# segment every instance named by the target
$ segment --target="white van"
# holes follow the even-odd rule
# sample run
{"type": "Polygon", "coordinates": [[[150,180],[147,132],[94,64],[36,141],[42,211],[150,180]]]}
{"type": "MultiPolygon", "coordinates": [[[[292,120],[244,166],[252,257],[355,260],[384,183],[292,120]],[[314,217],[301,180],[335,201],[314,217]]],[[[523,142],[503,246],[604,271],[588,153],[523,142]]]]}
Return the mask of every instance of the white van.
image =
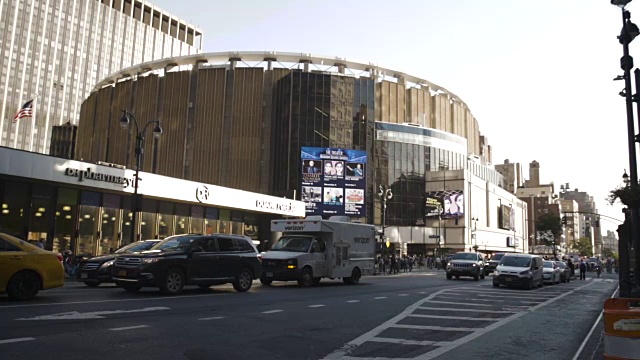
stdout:
{"type": "Polygon", "coordinates": [[[527,254],[504,254],[494,273],[493,286],[498,288],[500,285],[511,286],[523,286],[529,290],[536,286],[542,287],[544,283],[543,272],[543,260],[540,256],[527,254]]]}

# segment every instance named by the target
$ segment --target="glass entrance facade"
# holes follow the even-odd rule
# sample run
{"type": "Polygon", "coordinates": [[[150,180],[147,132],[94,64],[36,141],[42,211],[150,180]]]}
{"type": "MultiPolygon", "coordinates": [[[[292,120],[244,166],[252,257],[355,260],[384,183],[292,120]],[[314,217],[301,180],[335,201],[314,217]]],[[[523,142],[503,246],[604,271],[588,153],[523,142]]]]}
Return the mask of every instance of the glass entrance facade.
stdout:
{"type": "MultiPolygon", "coordinates": [[[[130,242],[131,236],[131,221],[134,215],[130,209],[131,197],[118,194],[78,189],[52,184],[42,184],[21,179],[0,178],[0,232],[9,234],[56,252],[72,251],[75,255],[92,256],[107,254],[130,242]]],[[[255,240],[260,240],[255,214],[190,204],[144,198],[141,211],[138,215],[137,229],[138,239],[152,239],[187,233],[221,233],[246,235],[255,240]]]]}

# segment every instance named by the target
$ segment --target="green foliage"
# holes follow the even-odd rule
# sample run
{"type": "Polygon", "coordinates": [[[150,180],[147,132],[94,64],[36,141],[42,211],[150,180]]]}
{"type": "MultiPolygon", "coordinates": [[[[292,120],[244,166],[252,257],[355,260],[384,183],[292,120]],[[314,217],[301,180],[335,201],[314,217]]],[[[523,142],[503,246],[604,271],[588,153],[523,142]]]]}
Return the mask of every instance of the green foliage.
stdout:
{"type": "Polygon", "coordinates": [[[589,257],[593,256],[593,248],[590,239],[585,237],[582,237],[575,243],[573,247],[579,252],[580,256],[589,256],[589,257]]]}
{"type": "MultiPolygon", "coordinates": [[[[541,232],[547,231],[551,233],[555,242],[563,234],[563,227],[562,222],[560,217],[554,214],[550,213],[546,213],[537,217],[536,222],[536,231],[541,232]]],[[[549,241],[545,240],[547,246],[553,245],[549,241]]]]}
{"type": "Polygon", "coordinates": [[[608,196],[606,200],[610,205],[614,205],[618,201],[629,208],[636,207],[640,207],[640,192],[639,188],[634,188],[627,186],[620,186],[615,189],[610,191],[608,196]]]}

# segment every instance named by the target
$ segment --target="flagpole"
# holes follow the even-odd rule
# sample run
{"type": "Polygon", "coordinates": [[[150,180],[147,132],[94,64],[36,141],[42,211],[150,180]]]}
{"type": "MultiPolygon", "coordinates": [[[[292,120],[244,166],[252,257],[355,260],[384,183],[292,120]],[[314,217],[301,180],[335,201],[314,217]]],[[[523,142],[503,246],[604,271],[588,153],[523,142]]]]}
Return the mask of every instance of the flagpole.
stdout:
{"type": "Polygon", "coordinates": [[[36,118],[37,112],[35,102],[37,100],[38,94],[36,93],[33,99],[32,108],[32,120],[31,124],[30,141],[30,146],[29,151],[32,152],[34,147],[33,145],[34,137],[35,126],[37,117],[36,118]]]}

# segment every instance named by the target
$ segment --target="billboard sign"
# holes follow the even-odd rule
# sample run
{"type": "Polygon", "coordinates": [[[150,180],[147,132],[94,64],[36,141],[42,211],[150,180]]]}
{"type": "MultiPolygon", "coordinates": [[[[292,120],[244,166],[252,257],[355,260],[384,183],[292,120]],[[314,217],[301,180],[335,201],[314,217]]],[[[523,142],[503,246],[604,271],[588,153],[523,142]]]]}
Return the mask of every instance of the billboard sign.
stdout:
{"type": "Polygon", "coordinates": [[[305,202],[306,215],[344,215],[356,217],[366,217],[366,204],[365,200],[367,153],[363,150],[331,148],[301,147],[301,200],[305,202]]]}
{"type": "Polygon", "coordinates": [[[444,191],[439,191],[427,192],[425,195],[425,217],[436,217],[440,215],[444,218],[456,218],[464,216],[464,195],[462,190],[448,190],[444,191]],[[438,212],[440,208],[442,212],[438,212]]]}
{"type": "Polygon", "coordinates": [[[500,205],[499,211],[500,227],[501,229],[513,231],[515,230],[515,210],[512,206],[500,205]]]}

